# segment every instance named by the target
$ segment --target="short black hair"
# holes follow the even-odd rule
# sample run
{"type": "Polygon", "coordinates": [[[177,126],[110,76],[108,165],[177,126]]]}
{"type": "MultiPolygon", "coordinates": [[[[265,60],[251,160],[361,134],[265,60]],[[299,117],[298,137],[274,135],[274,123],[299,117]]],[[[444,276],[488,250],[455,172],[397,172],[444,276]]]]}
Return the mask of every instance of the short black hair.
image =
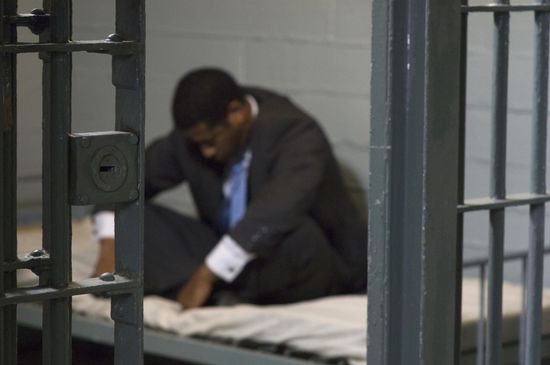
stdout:
{"type": "Polygon", "coordinates": [[[172,110],[174,121],[176,127],[184,130],[192,127],[199,122],[203,121],[211,125],[225,118],[229,103],[234,100],[244,101],[244,93],[242,89],[228,73],[220,69],[214,68],[201,68],[190,72],[182,77],[178,83],[174,96],[172,106],[172,110]]]}

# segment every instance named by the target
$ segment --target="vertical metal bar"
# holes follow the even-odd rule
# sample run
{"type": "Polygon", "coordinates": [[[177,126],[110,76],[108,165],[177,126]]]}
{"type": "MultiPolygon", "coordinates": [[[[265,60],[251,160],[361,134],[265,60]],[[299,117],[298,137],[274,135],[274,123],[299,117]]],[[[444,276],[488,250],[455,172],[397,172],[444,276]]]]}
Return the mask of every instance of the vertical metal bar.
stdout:
{"type": "MultiPolygon", "coordinates": [[[[69,163],[68,138],[71,122],[71,84],[72,56],[68,53],[53,53],[43,56],[44,63],[43,74],[43,231],[44,246],[49,252],[54,264],[47,276],[48,285],[58,288],[65,288],[71,279],[71,208],[68,198],[69,163]]],[[[71,365],[71,298],[49,300],[44,302],[43,333],[43,365],[71,365]]],[[[44,0],[44,7],[51,15],[49,34],[43,36],[42,40],[49,38],[50,42],[65,43],[71,39],[71,1],[61,0],[44,0]]]]}
{"type": "Polygon", "coordinates": [[[485,264],[481,264],[480,269],[480,291],[479,295],[480,299],[479,308],[478,335],[477,333],[477,356],[476,365],[484,365],[485,363],[484,348],[485,350],[485,291],[486,269],[485,264]]]}
{"type": "MultiPolygon", "coordinates": [[[[0,216],[0,227],[0,295],[16,286],[16,279],[15,272],[4,272],[1,266],[8,261],[14,261],[17,255],[16,238],[16,141],[17,127],[16,74],[16,55],[2,54],[0,58],[0,99],[2,107],[0,114],[0,216]]],[[[0,363],[4,365],[16,365],[17,355],[16,305],[0,308],[0,363]]],[[[15,14],[17,10],[17,4],[15,0],[0,2],[0,40],[1,44],[10,43],[15,43],[17,39],[16,28],[3,22],[3,16],[9,14],[15,14]]]]}
{"type": "MultiPolygon", "coordinates": [[[[490,191],[491,197],[498,199],[505,198],[506,179],[506,151],[507,117],[508,62],[509,38],[509,13],[495,13],[494,17],[495,27],[495,34],[493,84],[492,138],[491,155],[491,174],[490,191]]],[[[501,348],[502,297],[503,263],[505,216],[504,208],[490,211],[490,235],[489,239],[490,247],[489,263],[487,331],[486,364],[491,365],[500,364],[501,348]]],[[[497,0],[498,4],[508,4],[509,0],[497,0]]]]}
{"type": "Polygon", "coordinates": [[[522,297],[522,305],[520,318],[519,337],[519,345],[518,364],[524,364],[523,360],[525,356],[526,320],[526,300],[527,302],[526,293],[527,293],[526,289],[527,281],[526,274],[527,256],[521,256],[521,275],[522,297]]]}
{"type": "MultiPolygon", "coordinates": [[[[460,58],[460,90],[459,113],[459,141],[458,146],[459,150],[458,159],[458,189],[457,204],[464,204],[465,168],[465,146],[466,124],[466,106],[467,84],[468,34],[468,12],[463,12],[461,18],[461,35],[460,58]]],[[[459,213],[457,219],[457,240],[456,263],[456,283],[455,322],[455,355],[454,364],[459,365],[461,354],[462,306],[463,247],[464,229],[464,213],[459,213]]],[[[468,6],[468,0],[461,0],[461,6],[468,6]]]]}
{"type": "Polygon", "coordinates": [[[455,331],[455,308],[457,212],[458,132],[459,122],[460,2],[448,0],[433,1],[421,0],[374,0],[373,5],[373,49],[371,131],[371,177],[369,188],[369,243],[368,363],[380,365],[391,364],[450,364],[454,361],[455,331]]]}
{"type": "MultiPolygon", "coordinates": [[[[139,138],[139,198],[130,204],[117,204],[115,228],[116,232],[116,271],[133,278],[143,284],[143,198],[143,174],[145,101],[145,10],[144,0],[116,0],[116,31],[124,40],[133,40],[139,42],[138,52],[129,56],[113,56],[113,83],[116,88],[116,130],[128,131],[136,134],[139,138]]],[[[135,364],[139,365],[143,364],[143,298],[142,285],[130,295],[112,297],[112,317],[115,321],[115,365],[135,364]]]]}
{"type": "MultiPolygon", "coordinates": [[[[535,12],[535,71],[534,78],[535,82],[534,93],[532,140],[531,192],[538,194],[546,192],[546,149],[547,127],[548,97],[548,69],[549,47],[549,14],[545,12],[535,12]]],[[[541,358],[542,287],[543,283],[543,268],[545,224],[545,204],[535,204],[530,206],[529,252],[528,254],[526,295],[526,306],[525,351],[524,364],[529,365],[540,364],[541,358]]],[[[550,0],[538,0],[538,4],[550,4],[550,0]]]]}

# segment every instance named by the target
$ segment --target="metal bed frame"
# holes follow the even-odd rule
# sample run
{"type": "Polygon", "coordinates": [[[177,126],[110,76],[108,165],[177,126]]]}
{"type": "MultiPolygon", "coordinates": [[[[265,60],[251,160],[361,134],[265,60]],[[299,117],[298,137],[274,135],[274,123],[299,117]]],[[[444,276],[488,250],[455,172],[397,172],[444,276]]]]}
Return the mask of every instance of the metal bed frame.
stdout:
{"type": "MultiPolygon", "coordinates": [[[[521,266],[521,277],[522,297],[523,297],[518,337],[518,341],[502,344],[502,364],[519,364],[525,355],[525,334],[527,330],[526,316],[527,302],[526,294],[527,280],[527,267],[529,256],[529,251],[522,251],[505,254],[503,257],[503,264],[519,261],[521,266]]],[[[486,363],[484,352],[487,346],[485,333],[487,324],[487,319],[485,314],[486,294],[486,276],[487,268],[490,263],[490,258],[472,259],[464,263],[463,268],[466,269],[473,268],[478,270],[480,282],[479,289],[480,296],[479,315],[477,338],[477,344],[475,350],[464,352],[462,358],[463,364],[485,365],[486,363]]],[[[540,347],[542,360],[550,358],[550,334],[543,334],[541,337],[541,343],[540,347]]],[[[545,247],[542,251],[544,256],[550,257],[550,247],[545,247]]]]}
{"type": "MultiPolygon", "coordinates": [[[[172,359],[207,365],[230,365],[253,364],[278,365],[304,365],[317,363],[315,359],[300,359],[273,353],[268,349],[255,350],[228,344],[223,344],[181,336],[154,329],[144,328],[144,351],[149,354],[156,355],[172,359]]],[[[480,301],[477,344],[476,348],[464,350],[461,354],[460,365],[485,365],[484,351],[479,350],[485,348],[485,336],[486,318],[483,308],[486,302],[486,272],[489,262],[488,258],[467,260],[463,265],[463,269],[474,269],[478,272],[480,281],[480,301]]],[[[112,345],[114,340],[112,322],[91,318],[81,314],[73,314],[73,335],[78,338],[106,345],[112,345]]],[[[18,324],[32,328],[41,329],[41,308],[36,305],[23,305],[18,307],[18,324]]],[[[519,363],[524,346],[518,332],[518,340],[501,344],[502,365],[511,365],[519,363]]],[[[507,253],[503,259],[504,263],[520,262],[522,266],[521,286],[525,289],[526,268],[528,257],[528,251],[507,253]]],[[[543,359],[550,359],[550,334],[544,334],[541,338],[541,355],[543,359]]],[[[521,331],[525,331],[525,321],[522,315],[521,321],[521,331]]],[[[545,256],[550,256],[550,246],[544,249],[545,256]]],[[[331,363],[344,365],[345,361],[331,363]]],[[[525,309],[525,303],[522,309],[523,315],[525,309]]]]}
{"type": "MultiPolygon", "coordinates": [[[[172,359],[207,365],[234,365],[251,364],[274,365],[311,365],[311,361],[302,360],[258,351],[180,336],[155,329],[144,328],[144,352],[172,359]]],[[[72,328],[74,337],[105,345],[114,345],[113,324],[108,321],[95,318],[91,318],[81,314],[73,313],[72,320],[72,328]]],[[[26,304],[18,307],[17,319],[19,324],[30,328],[41,329],[41,309],[38,305],[26,304]]]]}

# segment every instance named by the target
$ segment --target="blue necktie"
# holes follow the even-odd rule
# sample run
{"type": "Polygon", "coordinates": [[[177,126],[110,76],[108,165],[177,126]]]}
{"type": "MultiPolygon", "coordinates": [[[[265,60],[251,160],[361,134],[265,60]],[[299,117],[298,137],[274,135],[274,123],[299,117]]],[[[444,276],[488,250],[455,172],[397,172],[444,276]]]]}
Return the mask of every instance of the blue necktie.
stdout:
{"type": "Polygon", "coordinates": [[[220,214],[222,229],[225,232],[230,230],[241,220],[244,215],[246,210],[247,186],[247,171],[250,160],[250,154],[246,152],[242,159],[236,162],[232,167],[227,181],[228,187],[228,191],[226,191],[226,199],[222,207],[220,214]]]}

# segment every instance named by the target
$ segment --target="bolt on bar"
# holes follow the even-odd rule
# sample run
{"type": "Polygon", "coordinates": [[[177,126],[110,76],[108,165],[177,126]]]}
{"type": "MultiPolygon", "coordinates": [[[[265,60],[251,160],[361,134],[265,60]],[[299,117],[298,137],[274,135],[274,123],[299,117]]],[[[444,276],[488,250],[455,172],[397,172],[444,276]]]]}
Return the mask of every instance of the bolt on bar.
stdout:
{"type": "MultiPolygon", "coordinates": [[[[506,199],[506,152],[507,118],[508,61],[509,41],[509,13],[494,13],[494,37],[495,41],[494,50],[492,121],[491,170],[490,194],[493,199],[506,199]]],[[[503,264],[505,215],[504,208],[497,208],[490,211],[490,223],[489,248],[490,252],[488,282],[488,308],[486,342],[487,346],[485,357],[487,365],[493,365],[500,364],[501,350],[502,302],[503,264]]],[[[509,0],[499,0],[497,4],[508,5],[509,0]]]]}
{"type": "MultiPolygon", "coordinates": [[[[54,264],[43,280],[52,288],[65,289],[71,280],[71,207],[68,200],[69,182],[69,165],[68,136],[71,126],[71,82],[72,60],[71,54],[58,52],[43,55],[43,140],[43,246],[49,253],[54,264]]],[[[43,365],[71,365],[71,297],[46,300],[43,304],[43,365]]],[[[71,1],[61,0],[44,0],[44,8],[46,12],[52,14],[50,28],[39,37],[41,41],[64,43],[71,39],[71,28],[72,6],[71,1]]]]}
{"type": "MultiPolygon", "coordinates": [[[[2,109],[0,113],[0,186],[0,264],[3,268],[5,263],[17,260],[16,235],[16,151],[16,114],[17,110],[16,91],[16,55],[0,55],[0,100],[2,104],[2,109]]],[[[17,330],[16,325],[16,307],[13,305],[0,308],[0,362],[4,365],[16,365],[17,330]]],[[[17,10],[17,5],[15,0],[0,1],[0,44],[15,42],[17,38],[15,26],[11,26],[3,21],[3,15],[15,14],[17,10]]],[[[16,280],[15,271],[1,269],[0,274],[0,295],[16,287],[16,280]]]]}
{"type": "MultiPolygon", "coordinates": [[[[548,99],[548,77],[549,39],[549,13],[535,13],[535,43],[534,92],[532,140],[531,164],[531,192],[535,194],[543,194],[546,190],[546,151],[548,99]]],[[[543,261],[545,226],[545,207],[544,203],[530,205],[529,253],[528,257],[526,291],[526,306],[525,331],[524,346],[525,350],[522,364],[527,365],[541,364],[541,331],[542,309],[543,261]]],[[[550,5],[550,0],[540,0],[540,5],[550,5]]]]}

